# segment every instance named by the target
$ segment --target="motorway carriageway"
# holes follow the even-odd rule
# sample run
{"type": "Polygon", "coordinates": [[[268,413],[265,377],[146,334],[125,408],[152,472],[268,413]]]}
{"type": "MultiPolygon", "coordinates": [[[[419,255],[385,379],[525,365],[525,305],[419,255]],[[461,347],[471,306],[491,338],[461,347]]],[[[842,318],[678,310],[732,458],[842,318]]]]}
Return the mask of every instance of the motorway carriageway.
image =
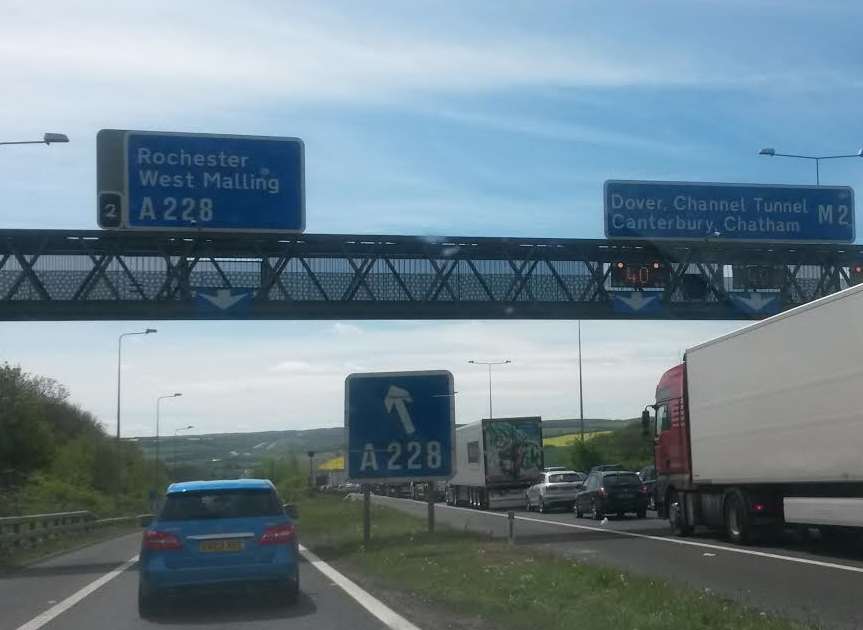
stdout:
{"type": "Polygon", "coordinates": [[[95,628],[118,630],[146,628],[186,628],[193,626],[210,629],[253,630],[288,627],[292,630],[334,630],[345,628],[356,630],[420,630],[411,623],[306,550],[300,567],[301,591],[297,604],[285,606],[261,596],[238,594],[232,597],[200,595],[172,604],[166,612],[152,621],[140,619],[137,610],[138,575],[135,567],[142,533],[138,532],[82,548],[18,570],[0,572],[0,630],[91,630],[95,628]]]}
{"type": "MultiPolygon", "coordinates": [[[[637,574],[660,577],[687,587],[706,590],[735,599],[755,609],[810,623],[842,628],[863,628],[863,549],[846,553],[825,543],[741,546],[735,546],[707,533],[685,538],[669,536],[667,521],[654,518],[640,520],[631,515],[622,521],[611,516],[605,525],[587,518],[577,520],[573,512],[529,513],[522,510],[516,513],[516,544],[530,544],[575,560],[627,570],[637,574]]],[[[435,522],[463,530],[467,529],[498,537],[507,536],[507,516],[505,511],[481,511],[437,503],[435,522]]],[[[426,502],[372,495],[373,501],[426,518],[426,502]]]]}
{"type": "MultiPolygon", "coordinates": [[[[356,630],[419,629],[309,553],[301,566],[301,596],[295,606],[277,606],[260,597],[199,597],[174,604],[167,613],[152,622],[138,618],[136,600],[138,578],[135,565],[141,533],[135,533],[73,551],[23,569],[0,573],[0,630],[83,629],[100,628],[189,627],[253,629],[290,627],[297,630],[327,630],[349,627],[356,630]]],[[[593,520],[577,520],[572,513],[537,514],[520,512],[516,521],[517,544],[530,544],[581,561],[624,569],[643,575],[658,576],[694,588],[730,596],[753,607],[810,622],[840,628],[863,627],[863,557],[838,554],[821,545],[774,547],[736,547],[706,536],[684,539],[668,537],[664,520],[611,519],[603,526],[593,520]]],[[[503,537],[507,527],[506,512],[485,512],[436,504],[437,523],[503,537]]],[[[374,496],[375,501],[422,517],[426,516],[425,502],[374,496]]]]}

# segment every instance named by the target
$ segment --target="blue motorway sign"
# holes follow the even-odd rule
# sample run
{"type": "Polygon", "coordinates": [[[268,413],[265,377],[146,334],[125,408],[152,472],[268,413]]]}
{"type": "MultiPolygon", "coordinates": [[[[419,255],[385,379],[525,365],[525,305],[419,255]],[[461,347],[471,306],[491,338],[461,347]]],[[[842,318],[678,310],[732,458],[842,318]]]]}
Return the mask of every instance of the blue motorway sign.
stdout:
{"type": "Polygon", "coordinates": [[[605,233],[608,238],[643,239],[726,240],[800,242],[853,242],[855,237],[854,194],[850,187],[737,184],[682,182],[659,182],[608,180],[604,187],[605,233]]]}
{"type": "Polygon", "coordinates": [[[302,232],[305,227],[304,147],[300,139],[292,138],[151,132],[120,130],[101,130],[97,140],[98,187],[99,191],[98,215],[99,225],[106,228],[159,230],[302,232]]]}
{"type": "Polygon", "coordinates": [[[345,385],[345,424],[348,444],[347,473],[350,480],[366,482],[449,479],[454,473],[454,395],[452,374],[447,371],[419,371],[386,373],[356,373],[348,376],[345,385]]]}

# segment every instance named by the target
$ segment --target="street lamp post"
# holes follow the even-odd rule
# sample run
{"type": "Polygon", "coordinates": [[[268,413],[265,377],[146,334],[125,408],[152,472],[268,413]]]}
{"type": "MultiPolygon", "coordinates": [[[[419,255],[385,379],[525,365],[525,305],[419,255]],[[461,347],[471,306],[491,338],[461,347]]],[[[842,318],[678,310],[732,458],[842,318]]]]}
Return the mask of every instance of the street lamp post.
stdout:
{"type": "Polygon", "coordinates": [[[495,362],[489,362],[470,360],[467,363],[475,365],[483,365],[488,367],[489,391],[489,419],[493,419],[492,392],[492,366],[511,364],[510,360],[499,361],[495,362]]]}
{"type": "Polygon", "coordinates": [[[124,333],[118,336],[118,342],[117,378],[117,399],[116,438],[119,442],[121,431],[121,371],[122,349],[122,342],[124,337],[136,335],[145,335],[157,333],[156,329],[147,328],[145,331],[124,333]]]}
{"type": "Polygon", "coordinates": [[[0,145],[13,145],[36,144],[43,144],[48,145],[58,143],[69,143],[69,138],[65,134],[57,133],[49,133],[43,133],[43,138],[40,140],[16,141],[0,141],[0,145]]]}
{"type": "Polygon", "coordinates": [[[160,405],[162,400],[182,396],[182,393],[175,393],[157,397],[156,404],[156,432],[154,470],[154,489],[158,489],[158,485],[160,456],[160,405]]]}
{"type": "Polygon", "coordinates": [[[578,363],[579,385],[579,402],[580,432],[581,442],[584,443],[584,423],[583,400],[582,373],[582,355],[581,332],[581,321],[578,319],[578,363]]]}
{"type": "Polygon", "coordinates": [[[307,453],[309,460],[309,489],[312,490],[314,489],[314,480],[313,459],[315,455],[315,451],[309,450],[307,453]]]}
{"type": "Polygon", "coordinates": [[[173,465],[173,476],[176,481],[177,459],[177,449],[178,433],[182,431],[186,431],[194,428],[193,424],[188,426],[175,429],[174,434],[174,440],[172,461],[173,465]]]}
{"type": "Polygon", "coordinates": [[[852,158],[863,158],[863,147],[857,153],[853,154],[832,155],[820,156],[792,154],[778,153],[773,147],[766,147],[759,150],[759,155],[774,157],[784,157],[811,160],[815,162],[816,170],[816,185],[820,187],[820,160],[852,158]]]}

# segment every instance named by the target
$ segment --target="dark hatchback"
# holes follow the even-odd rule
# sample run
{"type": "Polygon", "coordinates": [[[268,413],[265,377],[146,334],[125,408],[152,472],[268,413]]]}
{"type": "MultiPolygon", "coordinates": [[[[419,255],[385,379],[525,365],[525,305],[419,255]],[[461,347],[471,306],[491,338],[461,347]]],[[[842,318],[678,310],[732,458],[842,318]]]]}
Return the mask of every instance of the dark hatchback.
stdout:
{"type": "Polygon", "coordinates": [[[648,504],[648,492],[637,473],[625,471],[594,471],[588,476],[583,490],[576,495],[575,506],[576,517],[580,518],[586,514],[590,514],[595,520],[602,520],[606,514],[616,514],[622,518],[627,513],[634,513],[640,518],[645,518],[648,504]]]}

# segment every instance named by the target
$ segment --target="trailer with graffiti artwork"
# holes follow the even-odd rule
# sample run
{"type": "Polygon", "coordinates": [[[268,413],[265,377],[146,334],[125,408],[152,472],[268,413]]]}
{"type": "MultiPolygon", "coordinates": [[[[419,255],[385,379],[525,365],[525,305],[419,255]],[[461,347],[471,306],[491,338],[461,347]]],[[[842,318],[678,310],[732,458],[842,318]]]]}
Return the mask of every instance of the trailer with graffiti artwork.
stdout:
{"type": "Polygon", "coordinates": [[[525,490],[533,484],[544,469],[541,417],[485,419],[456,429],[456,475],[447,483],[446,502],[451,505],[466,505],[480,509],[489,509],[524,506],[525,490]]]}

